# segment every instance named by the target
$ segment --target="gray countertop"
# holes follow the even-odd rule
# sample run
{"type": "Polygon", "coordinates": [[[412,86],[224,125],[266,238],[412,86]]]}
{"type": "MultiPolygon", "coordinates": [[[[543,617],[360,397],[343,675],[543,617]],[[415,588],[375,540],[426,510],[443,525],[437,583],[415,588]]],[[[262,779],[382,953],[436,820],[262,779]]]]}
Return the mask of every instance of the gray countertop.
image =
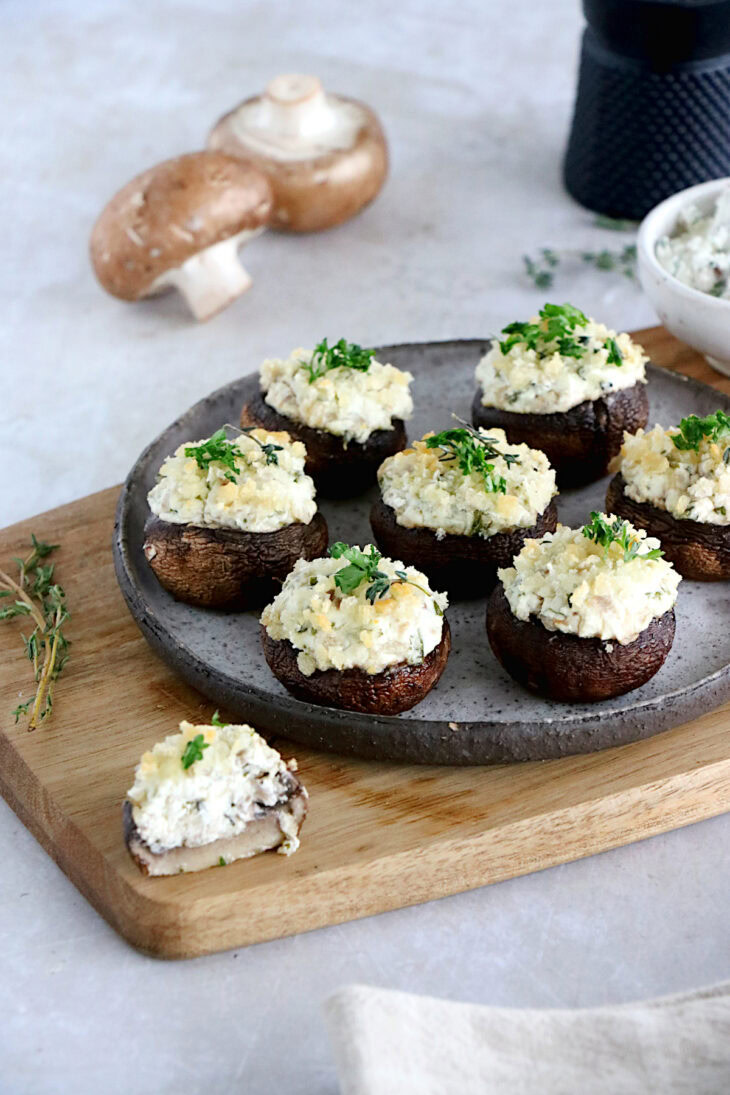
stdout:
{"type": "MultiPolygon", "coordinates": [[[[270,355],[341,333],[365,344],[484,335],[535,311],[545,297],[521,273],[521,255],[545,245],[572,251],[549,294],[625,329],[655,322],[651,310],[632,281],[585,267],[576,252],[623,245],[629,237],[601,229],[560,188],[560,158],[569,121],[580,25],[574,0],[517,5],[506,0],[350,5],[328,1],[247,3],[157,0],[155,4],[5,1],[0,12],[0,84],[3,92],[4,320],[0,331],[3,391],[0,407],[0,498],[3,525],[119,481],[147,441],[194,400],[270,355]],[[225,110],[281,71],[316,71],[332,89],[363,98],[379,110],[392,144],[392,176],[381,197],[365,214],[338,230],[310,237],[261,236],[245,252],[254,288],[221,316],[196,327],[174,297],[130,307],[101,294],[89,271],[85,248],[93,216],[116,188],[149,163],[202,145],[208,126],[225,110]]],[[[319,1007],[329,991],[354,980],[488,1004],[570,1006],[613,1002],[689,988],[730,976],[728,821],[723,817],[599,856],[438,902],[187,963],[164,963],[135,954],[93,911],[0,801],[0,989],[2,1092],[146,1093],[240,1092],[334,1093],[336,1084],[319,1007]]]]}

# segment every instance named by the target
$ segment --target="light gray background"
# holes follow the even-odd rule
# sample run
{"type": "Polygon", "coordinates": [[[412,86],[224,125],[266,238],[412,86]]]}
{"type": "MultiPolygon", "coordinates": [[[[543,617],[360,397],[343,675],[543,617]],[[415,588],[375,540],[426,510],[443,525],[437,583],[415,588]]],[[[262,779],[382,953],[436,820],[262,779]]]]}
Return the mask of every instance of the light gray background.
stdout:
{"type": "MultiPolygon", "coordinates": [[[[568,248],[620,246],[625,237],[601,230],[560,189],[559,164],[570,112],[581,21],[575,0],[535,4],[510,0],[319,2],[160,0],[144,4],[4,0],[0,13],[0,90],[3,107],[2,177],[4,318],[0,335],[0,518],[3,525],[120,480],[144,444],[189,404],[268,355],[341,333],[366,344],[483,335],[534,310],[544,297],[522,277],[520,255],[544,245],[568,248]],[[255,287],[210,324],[194,326],[176,298],[129,307],[101,294],[89,272],[85,249],[93,217],[116,188],[153,161],[200,146],[216,116],[280,71],[315,71],[335,90],[361,97],[380,111],[392,145],[392,177],[378,202],[359,219],[333,232],[311,237],[262,236],[245,253],[255,287]]],[[[541,1006],[591,1005],[683,989],[729,976],[727,817],[587,860],[417,908],[193,962],[166,964],[136,955],[100,920],[5,806],[0,802],[0,1087],[3,1092],[145,1093],[238,1092],[333,1093],[337,1088],[318,1005],[334,987],[355,980],[483,1003],[541,1006]]],[[[655,319],[635,286],[619,277],[585,270],[578,261],[565,267],[550,297],[569,300],[623,329],[655,319]]]]}

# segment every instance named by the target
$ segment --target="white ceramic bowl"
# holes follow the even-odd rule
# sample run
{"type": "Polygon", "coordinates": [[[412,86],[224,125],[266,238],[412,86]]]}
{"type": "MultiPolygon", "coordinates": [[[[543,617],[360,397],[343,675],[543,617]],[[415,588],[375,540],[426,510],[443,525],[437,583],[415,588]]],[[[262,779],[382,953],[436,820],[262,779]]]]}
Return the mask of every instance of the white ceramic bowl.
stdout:
{"type": "Polygon", "coordinates": [[[705,355],[710,364],[719,371],[730,377],[730,300],[720,299],[685,285],[670,274],[660,265],[655,252],[657,240],[664,235],[671,235],[675,228],[679,212],[690,204],[695,204],[702,213],[709,213],[713,208],[719,193],[730,184],[730,178],[720,178],[680,191],[662,202],[647,214],[640,226],[637,241],[638,275],[643,289],[653,305],[665,327],[678,338],[705,355]]]}

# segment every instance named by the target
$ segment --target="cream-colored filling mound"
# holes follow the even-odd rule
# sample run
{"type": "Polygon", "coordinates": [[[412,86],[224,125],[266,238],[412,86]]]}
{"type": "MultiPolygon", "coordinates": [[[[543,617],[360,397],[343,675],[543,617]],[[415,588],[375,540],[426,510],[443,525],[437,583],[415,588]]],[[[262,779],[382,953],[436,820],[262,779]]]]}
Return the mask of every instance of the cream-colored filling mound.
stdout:
{"type": "Polygon", "coordinates": [[[702,438],[697,451],[678,449],[671,439],[681,432],[675,428],[665,430],[659,425],[648,431],[640,430],[634,435],[626,433],[621,451],[612,467],[623,475],[626,495],[639,503],[648,503],[665,510],[675,517],[720,525],[730,525],[730,433],[716,441],[702,438]]]}
{"type": "Polygon", "coordinates": [[[419,664],[441,641],[444,617],[437,612],[436,605],[443,611],[449,602],[445,594],[432,592],[424,573],[383,557],[377,567],[391,579],[397,579],[396,571],[401,570],[421,588],[404,582],[394,582],[386,595],[370,604],[365,595],[370,582],[364,580],[352,593],[343,594],[334,581],[337,571],[349,565],[346,559],[321,558],[310,561],[299,560],[284,582],[282,589],[273,602],[264,609],[261,620],[272,639],[289,641],[298,652],[297,663],[301,672],[308,676],[316,670],[359,668],[371,675],[400,664],[419,664]]]}
{"type": "Polygon", "coordinates": [[[317,510],[314,483],[304,472],[306,449],[301,442],[291,440],[288,433],[256,429],[235,438],[234,443],[237,451],[235,472],[216,460],[206,470],[200,468],[194,457],[185,455],[185,449],[204,442],[188,442],[182,445],[162,465],[157,483],[148,494],[148,502],[153,514],[168,522],[259,533],[277,531],[293,523],[309,524],[317,510]],[[277,463],[268,462],[261,445],[282,446],[275,452],[277,463]],[[235,482],[226,477],[233,474],[235,482]]]}
{"type": "MultiPolygon", "coordinates": [[[[528,540],[511,567],[498,570],[511,611],[521,621],[535,616],[549,631],[560,631],[586,638],[594,637],[626,644],[634,641],[647,626],[674,606],[681,577],[665,559],[624,559],[624,551],[616,542],[606,548],[585,537],[580,530],[559,525],[555,533],[547,533],[539,540],[528,540]]],[[[659,541],[628,525],[630,537],[640,543],[640,555],[659,547],[659,541]]]]}
{"type": "Polygon", "coordinates": [[[674,235],[659,237],[656,246],[656,256],[662,267],[684,284],[714,296],[726,299],[730,298],[730,187],[726,187],[721,193],[713,210],[706,215],[693,203],[680,212],[674,235]]]}
{"type": "MultiPolygon", "coordinates": [[[[580,358],[560,354],[555,341],[540,342],[535,350],[518,341],[503,355],[497,339],[476,367],[476,380],[482,391],[482,405],[520,413],[555,413],[567,411],[585,401],[592,401],[611,392],[631,387],[646,380],[645,365],[648,359],[641,348],[625,333],[618,333],[590,319],[587,325],[576,327],[573,336],[584,350],[580,358]],[[622,365],[608,363],[609,351],[604,343],[614,338],[622,357],[622,365]]],[[[538,323],[540,317],[535,317],[529,322],[538,323]]]]}
{"type": "MultiPolygon", "coordinates": [[[[141,837],[155,855],[180,846],[194,847],[240,834],[248,823],[261,815],[263,807],[273,807],[289,798],[291,783],[290,771],[296,769],[296,761],[287,762],[249,725],[194,725],[183,721],[179,733],[168,736],[143,755],[135,771],[135,782],[126,796],[132,805],[132,815],[141,837]],[[200,757],[186,769],[181,763],[188,744],[199,735],[207,746],[200,757]]],[[[288,855],[299,847],[295,822],[283,811],[280,821],[286,839],[279,850],[288,855]]]]}
{"type": "Polygon", "coordinates": [[[491,441],[500,450],[517,456],[518,462],[508,464],[502,456],[490,458],[495,479],[504,479],[505,491],[490,491],[483,475],[475,471],[463,475],[456,460],[444,461],[445,449],[427,447],[425,440],[429,434],[409,448],[386,459],[377,473],[384,503],[395,511],[398,524],[408,528],[429,528],[440,538],[448,534],[488,537],[508,529],[531,527],[544,511],[556,492],[555,475],[544,452],[531,449],[526,444],[508,445],[504,431],[496,429],[478,431],[481,437],[491,441]]]}
{"type": "Polygon", "coordinates": [[[366,372],[341,366],[328,371],[311,382],[306,366],[312,361],[313,350],[295,349],[287,359],[266,359],[261,366],[260,381],[265,401],[279,413],[311,428],[320,429],[343,438],[345,444],[350,441],[364,443],[374,431],[392,429],[393,419],[409,419],[414,409],[409,387],[413,377],[409,372],[373,360],[366,372]]]}

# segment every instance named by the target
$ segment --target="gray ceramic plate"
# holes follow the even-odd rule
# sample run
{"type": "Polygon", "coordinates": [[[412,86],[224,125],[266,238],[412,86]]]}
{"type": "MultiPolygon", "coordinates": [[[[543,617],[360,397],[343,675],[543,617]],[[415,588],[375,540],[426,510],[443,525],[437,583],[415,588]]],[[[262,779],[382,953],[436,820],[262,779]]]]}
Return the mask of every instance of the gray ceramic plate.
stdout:
{"type": "MultiPolygon", "coordinates": [[[[131,612],[152,648],[190,683],[217,704],[261,730],[332,751],[382,759],[462,765],[545,758],[592,751],[646,737],[714,708],[730,696],[730,583],[682,583],[677,609],[677,632],[674,646],[662,670],[639,691],[596,705],[564,705],[533,697],[511,681],[492,656],[485,634],[485,600],[455,604],[448,611],[454,646],[440,683],[415,709],[396,717],[371,717],[313,705],[292,698],[270,673],[260,647],[257,614],[201,610],[177,602],[158,585],[142,554],[143,528],[148,512],[145,498],[165,457],[184,441],[207,436],[225,422],[238,422],[245,377],[208,396],[165,430],[142,454],[126,481],[119,500],[114,538],[115,565],[119,582],[131,612]]],[[[467,419],[474,389],[473,370],[487,343],[474,340],[387,347],[378,356],[414,373],[416,413],[408,428],[411,438],[452,425],[451,410],[467,419]]],[[[655,367],[650,367],[650,423],[672,424],[688,413],[708,414],[723,405],[730,413],[730,400],[709,387],[655,367]]],[[[376,490],[351,501],[322,503],[332,539],[364,544],[370,541],[368,514],[376,490]]],[[[603,509],[607,480],[557,498],[562,523],[581,524],[591,509],[603,509]]]]}

